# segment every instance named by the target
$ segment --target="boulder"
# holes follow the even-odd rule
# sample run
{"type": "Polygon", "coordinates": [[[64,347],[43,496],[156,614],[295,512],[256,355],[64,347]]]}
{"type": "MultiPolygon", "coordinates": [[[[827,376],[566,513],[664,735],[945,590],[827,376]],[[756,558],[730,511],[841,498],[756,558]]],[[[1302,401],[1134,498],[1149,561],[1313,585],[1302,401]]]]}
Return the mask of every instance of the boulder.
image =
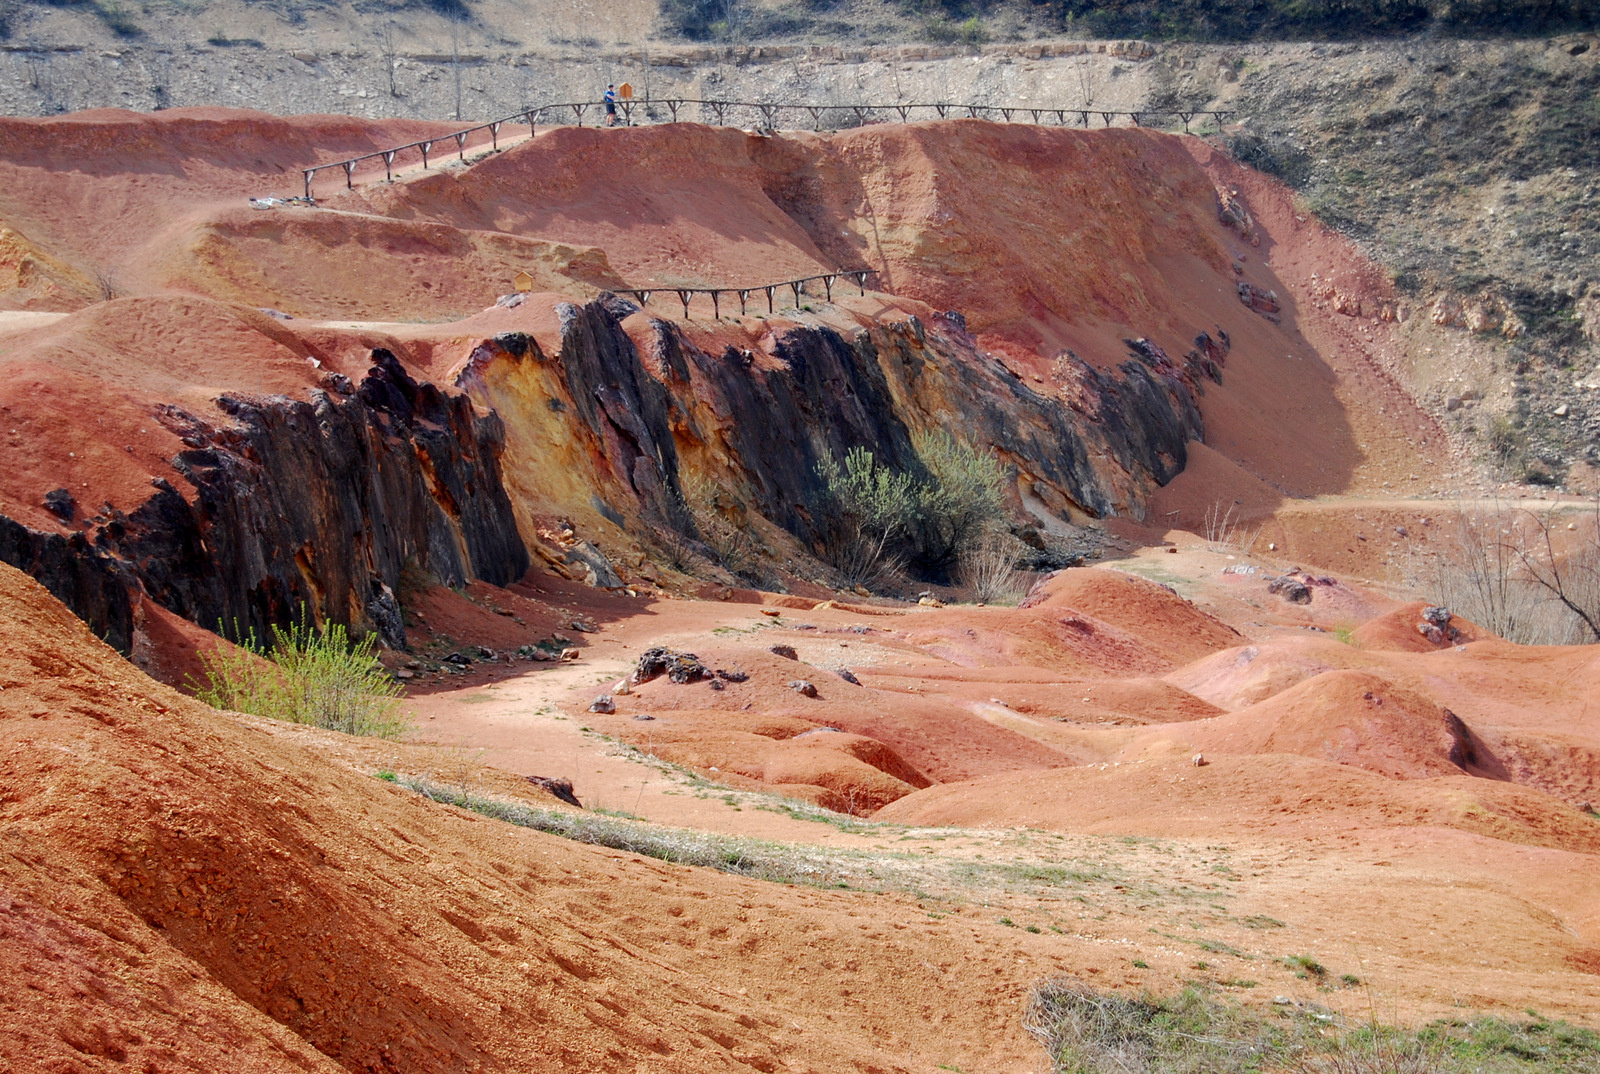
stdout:
{"type": "Polygon", "coordinates": [[[1268,583],[1268,591],[1279,596],[1292,603],[1306,604],[1312,602],[1312,594],[1310,588],[1303,582],[1298,579],[1288,575],[1272,578],[1268,583]]]}
{"type": "Polygon", "coordinates": [[[711,673],[693,653],[675,651],[661,647],[654,647],[642,653],[633,676],[634,683],[648,682],[664,674],[675,684],[685,684],[699,681],[711,677],[711,673]]]}

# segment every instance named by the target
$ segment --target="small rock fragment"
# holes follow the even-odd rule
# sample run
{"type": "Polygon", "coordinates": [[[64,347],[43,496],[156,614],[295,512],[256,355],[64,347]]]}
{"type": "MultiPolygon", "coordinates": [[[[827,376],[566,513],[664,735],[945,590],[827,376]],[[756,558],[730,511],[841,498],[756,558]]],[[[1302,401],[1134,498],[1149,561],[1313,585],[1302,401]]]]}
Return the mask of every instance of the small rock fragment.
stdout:
{"type": "Polygon", "coordinates": [[[1195,753],[1191,759],[1191,764],[1196,767],[1202,767],[1210,763],[1204,757],[1203,753],[1195,753]]]}
{"type": "Polygon", "coordinates": [[[781,609],[762,608],[761,613],[762,615],[775,618],[781,616],[781,609]]]}
{"type": "Polygon", "coordinates": [[[589,707],[589,711],[593,713],[606,714],[611,714],[615,713],[616,709],[612,695],[603,694],[596,697],[589,707]]]}
{"type": "Polygon", "coordinates": [[[818,691],[814,684],[805,680],[796,680],[788,683],[789,688],[806,697],[810,698],[814,698],[818,697],[818,691]]]}
{"type": "Polygon", "coordinates": [[[581,656],[581,651],[576,648],[565,648],[561,651],[559,659],[564,662],[576,661],[581,656]]]}
{"type": "Polygon", "coordinates": [[[854,685],[860,686],[861,684],[858,678],[847,668],[841,668],[836,670],[836,674],[845,681],[854,685]]]}
{"type": "Polygon", "coordinates": [[[769,651],[775,655],[787,659],[794,660],[798,660],[798,654],[794,647],[786,644],[781,644],[770,647],[769,651]]]}

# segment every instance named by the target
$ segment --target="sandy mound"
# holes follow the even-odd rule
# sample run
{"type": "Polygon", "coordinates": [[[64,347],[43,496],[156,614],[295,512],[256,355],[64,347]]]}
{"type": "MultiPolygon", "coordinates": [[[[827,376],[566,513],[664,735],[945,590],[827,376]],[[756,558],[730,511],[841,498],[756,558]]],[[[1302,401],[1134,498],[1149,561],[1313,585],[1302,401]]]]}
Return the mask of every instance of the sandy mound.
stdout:
{"type": "Polygon", "coordinates": [[[1398,780],[1327,761],[1283,755],[1225,756],[1200,769],[1183,760],[1145,760],[992,777],[967,783],[932,787],[905,797],[881,810],[875,819],[915,825],[1010,826],[1164,837],[1322,836],[1378,828],[1448,827],[1500,840],[1593,855],[1600,852],[1600,825],[1571,807],[1531,788],[1463,775],[1431,780],[1398,780]]]}
{"type": "Polygon", "coordinates": [[[1025,600],[1025,607],[1054,611],[1069,609],[1088,614],[1137,636],[1175,663],[1188,662],[1238,643],[1238,633],[1200,610],[1167,587],[1123,572],[1095,569],[1083,569],[1058,572],[1025,600]]]}
{"type": "Polygon", "coordinates": [[[1142,736],[1131,745],[1124,759],[1178,752],[1204,755],[1286,753],[1322,759],[1399,779],[1415,779],[1463,773],[1484,774],[1475,751],[1473,734],[1459,718],[1421,695],[1396,686],[1378,676],[1362,671],[1328,671],[1306,680],[1258,704],[1224,716],[1142,736]]]}
{"type": "Polygon", "coordinates": [[[1358,652],[1328,637],[1289,637],[1258,645],[1254,644],[1229,649],[1192,663],[1165,676],[1166,681],[1223,709],[1234,711],[1260,702],[1311,678],[1333,669],[1357,667],[1366,662],[1358,652]]]}
{"type": "Polygon", "coordinates": [[[513,277],[522,270],[532,274],[535,288],[591,294],[622,285],[602,250],[486,231],[467,231],[432,223],[286,209],[271,213],[231,208],[206,218],[184,237],[178,249],[164,260],[163,286],[276,309],[300,317],[394,320],[459,320],[469,317],[513,289],[513,277]]]}

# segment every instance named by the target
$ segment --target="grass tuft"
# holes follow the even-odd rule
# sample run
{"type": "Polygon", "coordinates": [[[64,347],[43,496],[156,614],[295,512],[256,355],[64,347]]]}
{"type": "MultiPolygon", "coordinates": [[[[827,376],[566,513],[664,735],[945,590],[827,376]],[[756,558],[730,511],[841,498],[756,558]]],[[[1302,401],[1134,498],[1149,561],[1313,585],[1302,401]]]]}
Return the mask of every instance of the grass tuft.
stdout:
{"type": "MultiPolygon", "coordinates": [[[[1561,1022],[1510,1023],[1499,1019],[1436,1022],[1415,1031],[1374,1024],[1346,1025],[1330,1012],[1313,1008],[1258,1010],[1220,997],[1200,986],[1166,997],[1104,993],[1073,979],[1061,979],[1044,984],[1032,995],[1024,1024],[1049,1052],[1054,1074],[1249,1074],[1262,1070],[1309,1074],[1593,1074],[1600,1069],[1600,1034],[1561,1022]]],[[[1244,988],[1255,982],[1227,982],[1244,988]]]]}

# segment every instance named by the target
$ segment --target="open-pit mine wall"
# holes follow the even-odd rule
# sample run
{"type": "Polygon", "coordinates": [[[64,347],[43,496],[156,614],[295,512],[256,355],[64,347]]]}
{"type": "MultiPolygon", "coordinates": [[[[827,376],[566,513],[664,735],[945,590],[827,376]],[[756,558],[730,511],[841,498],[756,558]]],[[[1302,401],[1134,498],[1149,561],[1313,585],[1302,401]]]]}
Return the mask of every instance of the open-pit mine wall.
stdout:
{"type": "Polygon", "coordinates": [[[396,354],[379,348],[361,382],[330,372],[304,402],[280,396],[224,395],[208,417],[161,404],[154,418],[184,445],[170,462],[186,489],[162,478],[146,501],[132,510],[102,509],[80,533],[46,533],[0,516],[0,558],[34,575],[113,645],[131,648],[140,593],[194,623],[260,635],[309,608],[320,619],[393,633],[393,600],[409,567],[456,586],[474,578],[507,585],[526,571],[537,516],[554,511],[612,521],[648,547],[663,526],[694,527],[673,508],[690,473],[719,483],[743,526],[756,514],[814,551],[826,540],[834,508],[816,470],[819,459],[860,446],[900,469],[916,468],[912,433],[956,425],[1015,469],[1019,498],[1052,514],[1138,512],[1149,494],[1183,469],[1186,442],[1203,435],[1195,391],[1205,363],[1198,356],[1182,367],[1149,356],[1129,358],[1115,371],[1081,367],[1075,407],[1037,392],[978,350],[957,314],[870,325],[848,334],[831,327],[791,326],[771,339],[772,358],[730,348],[711,354],[675,324],[647,317],[623,299],[604,296],[588,305],[561,304],[559,347],[548,354],[530,334],[504,333],[474,345],[453,389],[416,381],[396,354]]]}

